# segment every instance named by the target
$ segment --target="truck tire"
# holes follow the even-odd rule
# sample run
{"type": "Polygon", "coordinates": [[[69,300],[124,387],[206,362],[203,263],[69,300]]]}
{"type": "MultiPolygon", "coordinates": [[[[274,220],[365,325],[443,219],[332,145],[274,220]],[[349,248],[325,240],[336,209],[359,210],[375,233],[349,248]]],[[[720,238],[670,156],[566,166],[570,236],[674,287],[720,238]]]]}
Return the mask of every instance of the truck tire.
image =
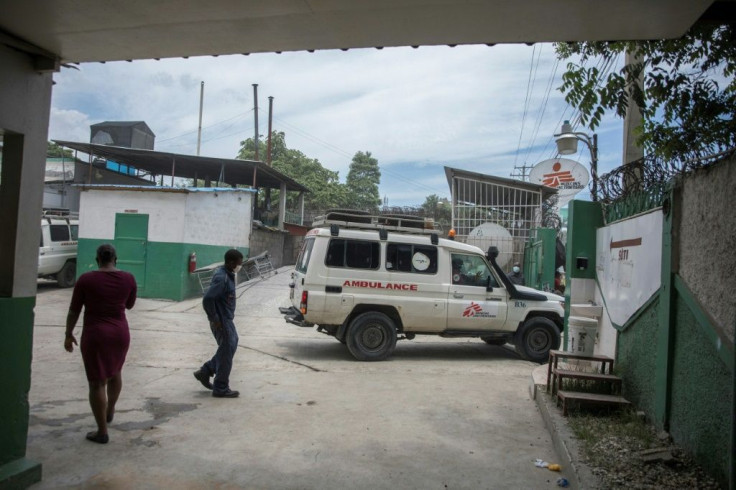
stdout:
{"type": "Polygon", "coordinates": [[[515,349],[518,354],[525,359],[534,362],[543,363],[547,361],[549,356],[549,351],[559,348],[561,338],[560,333],[555,323],[550,319],[543,317],[532,317],[525,321],[525,323],[518,329],[514,338],[515,349]]]}
{"type": "Polygon", "coordinates": [[[366,312],[356,317],[350,324],[346,337],[348,350],[359,361],[380,361],[386,359],[394,350],[397,339],[396,327],[393,321],[383,313],[377,312],[366,312]]]}
{"type": "Polygon", "coordinates": [[[74,286],[76,279],[76,266],[75,262],[71,261],[67,261],[59,272],[56,276],[57,282],[60,287],[65,288],[74,286]]]}

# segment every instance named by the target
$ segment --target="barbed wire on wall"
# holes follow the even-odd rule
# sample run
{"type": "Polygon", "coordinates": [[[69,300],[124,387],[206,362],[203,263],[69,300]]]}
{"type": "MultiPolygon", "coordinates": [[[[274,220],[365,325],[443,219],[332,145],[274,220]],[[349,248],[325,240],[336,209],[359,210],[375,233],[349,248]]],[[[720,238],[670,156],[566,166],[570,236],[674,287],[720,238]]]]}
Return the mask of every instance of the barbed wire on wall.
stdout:
{"type": "Polygon", "coordinates": [[[597,197],[603,204],[608,204],[625,199],[630,196],[641,192],[661,188],[674,177],[688,173],[698,169],[710,166],[718,162],[736,155],[736,147],[725,151],[704,157],[682,161],[678,160],[668,160],[655,156],[648,156],[621,166],[610,172],[599,177],[597,197]]]}

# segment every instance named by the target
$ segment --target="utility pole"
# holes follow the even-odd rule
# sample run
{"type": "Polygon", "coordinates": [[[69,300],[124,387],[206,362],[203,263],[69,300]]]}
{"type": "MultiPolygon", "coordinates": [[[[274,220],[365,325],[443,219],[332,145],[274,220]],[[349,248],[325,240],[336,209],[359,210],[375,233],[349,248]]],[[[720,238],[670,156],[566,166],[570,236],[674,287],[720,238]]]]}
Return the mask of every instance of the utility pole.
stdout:
{"type": "Polygon", "coordinates": [[[273,101],[274,97],[269,95],[269,110],[268,129],[268,133],[267,160],[267,164],[272,167],[272,153],[271,155],[272,149],[271,145],[272,131],[272,125],[273,105],[273,101]]]}
{"type": "MultiPolygon", "coordinates": [[[[200,155],[201,141],[202,124],[203,104],[204,85],[204,81],[202,81],[201,84],[200,98],[199,113],[198,133],[197,142],[197,148],[196,155],[198,156],[200,155]]],[[[196,181],[195,186],[196,188],[196,181]]]]}
{"type": "Polygon", "coordinates": [[[258,84],[252,84],[254,93],[254,108],[255,130],[254,140],[255,148],[255,160],[259,162],[259,141],[258,118],[258,103],[257,90],[258,84]]]}
{"type": "MultiPolygon", "coordinates": [[[[644,156],[643,148],[638,145],[636,141],[636,130],[644,125],[644,121],[640,109],[633,97],[634,86],[638,87],[638,90],[644,90],[643,82],[644,72],[643,64],[644,60],[641,54],[627,50],[625,54],[625,65],[642,67],[636,79],[627,88],[628,100],[626,112],[624,119],[623,138],[623,160],[622,165],[626,165],[636,161],[641,160],[644,156]]],[[[624,182],[624,187],[626,190],[640,188],[642,184],[642,168],[636,168],[632,173],[626,172],[624,182]]]]}
{"type": "MultiPolygon", "coordinates": [[[[271,136],[272,130],[273,97],[274,96],[269,96],[268,130],[267,149],[267,153],[266,160],[268,167],[272,166],[271,144],[272,140],[271,136]]],[[[265,191],[265,196],[266,208],[270,211],[271,205],[271,189],[267,188],[265,191]]]]}
{"type": "Polygon", "coordinates": [[[514,170],[517,172],[513,172],[509,175],[513,178],[519,178],[523,181],[527,181],[529,173],[528,170],[531,170],[534,166],[525,164],[521,166],[514,166],[514,170]]]}

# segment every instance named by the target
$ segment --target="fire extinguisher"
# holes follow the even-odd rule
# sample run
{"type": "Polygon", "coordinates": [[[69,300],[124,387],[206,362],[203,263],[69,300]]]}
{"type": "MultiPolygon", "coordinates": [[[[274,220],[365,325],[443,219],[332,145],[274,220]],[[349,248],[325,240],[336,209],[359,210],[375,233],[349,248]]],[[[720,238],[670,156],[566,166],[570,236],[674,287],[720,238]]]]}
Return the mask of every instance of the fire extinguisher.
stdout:
{"type": "Polygon", "coordinates": [[[197,267],[197,260],[196,253],[192,252],[189,257],[189,273],[193,273],[197,267]]]}

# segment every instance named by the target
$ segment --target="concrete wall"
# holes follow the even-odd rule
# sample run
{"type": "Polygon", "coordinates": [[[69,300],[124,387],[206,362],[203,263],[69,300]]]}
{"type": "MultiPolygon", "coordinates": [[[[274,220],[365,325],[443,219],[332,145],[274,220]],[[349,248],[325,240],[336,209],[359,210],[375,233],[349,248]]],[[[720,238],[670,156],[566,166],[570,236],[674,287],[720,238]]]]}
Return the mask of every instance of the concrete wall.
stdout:
{"type": "Polygon", "coordinates": [[[733,402],[733,374],[715,354],[702,329],[684,301],[680,297],[676,303],[676,322],[674,335],[675,341],[673,354],[671,404],[669,430],[673,438],[681,446],[695,456],[699,463],[722,482],[727,481],[731,431],[734,423],[733,402]]]}
{"type": "Polygon", "coordinates": [[[689,452],[725,487],[729,485],[729,470],[733,462],[734,356],[733,329],[736,322],[736,295],[730,293],[736,289],[736,217],[731,211],[731,195],[736,179],[736,162],[731,159],[679,178],[662,207],[624,220],[607,227],[595,223],[594,203],[571,204],[567,265],[570,275],[567,300],[574,303],[589,298],[592,288],[596,300],[605,306],[596,353],[610,354],[608,344],[615,338],[616,371],[624,380],[623,393],[661,429],[669,431],[675,441],[689,452]],[[598,274],[591,288],[586,272],[574,269],[574,257],[586,253],[591,232],[597,230],[597,256],[594,263],[598,274]],[[661,224],[650,222],[650,218],[661,218],[661,224]],[[615,247],[625,239],[627,247],[615,247]]]}
{"type": "Polygon", "coordinates": [[[250,257],[257,255],[267,250],[271,256],[271,260],[274,268],[278,268],[295,264],[297,256],[304,238],[303,236],[296,236],[280,231],[274,231],[264,228],[254,228],[251,235],[250,242],[250,257]]]}
{"type": "Polygon", "coordinates": [[[274,231],[264,228],[253,228],[250,240],[250,257],[258,255],[265,251],[269,253],[273,267],[278,268],[285,264],[285,258],[284,254],[285,248],[285,244],[289,235],[282,231],[274,231]]]}
{"type": "Polygon", "coordinates": [[[0,434],[0,487],[11,486],[24,487],[40,479],[41,473],[40,465],[25,459],[29,415],[28,392],[30,388],[33,322],[38,261],[39,225],[43,192],[46,146],[51,98],[52,76],[50,72],[41,73],[35,70],[31,57],[0,44],[0,130],[3,139],[2,172],[0,179],[0,279],[0,401],[0,419],[2,423],[0,434]]]}
{"type": "Polygon", "coordinates": [[[677,230],[679,258],[679,274],[731,343],[734,343],[734,327],[736,323],[736,277],[736,215],[733,211],[733,194],[736,183],[736,155],[730,159],[692,174],[685,178],[681,189],[682,211],[677,230]]]}
{"type": "Polygon", "coordinates": [[[656,339],[659,326],[658,320],[659,302],[655,300],[629,328],[619,332],[616,360],[616,371],[624,380],[623,395],[633,403],[638,409],[644,411],[652,419],[655,412],[655,399],[657,390],[654,373],[656,368],[657,346],[656,339]]]}

